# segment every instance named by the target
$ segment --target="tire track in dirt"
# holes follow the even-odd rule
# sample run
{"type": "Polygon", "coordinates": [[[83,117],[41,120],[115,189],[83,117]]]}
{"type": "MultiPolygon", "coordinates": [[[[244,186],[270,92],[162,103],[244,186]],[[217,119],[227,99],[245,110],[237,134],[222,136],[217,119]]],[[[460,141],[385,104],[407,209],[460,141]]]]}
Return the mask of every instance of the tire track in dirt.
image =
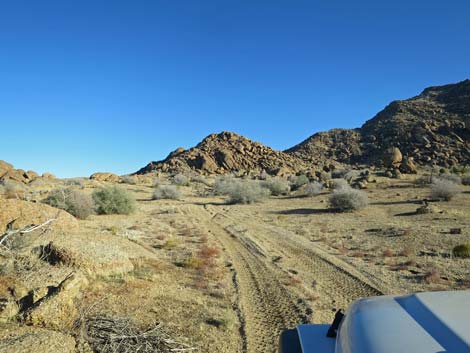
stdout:
{"type": "Polygon", "coordinates": [[[267,224],[247,213],[237,209],[232,212],[229,210],[222,213],[210,206],[207,206],[208,211],[215,215],[214,221],[227,227],[242,224],[246,230],[244,236],[256,244],[258,248],[263,248],[267,259],[279,254],[283,257],[275,264],[286,273],[295,270],[304,285],[304,293],[309,296],[313,292],[318,293],[318,298],[315,302],[314,318],[316,322],[330,322],[334,314],[334,309],[347,307],[353,300],[363,297],[381,295],[384,291],[364,277],[348,265],[323,253],[310,242],[297,234],[271,224],[267,224]]]}
{"type": "Polygon", "coordinates": [[[308,315],[311,311],[305,302],[283,285],[281,281],[284,274],[280,269],[275,266],[264,256],[261,248],[244,234],[229,225],[224,225],[222,221],[215,219],[221,217],[198,206],[198,221],[207,223],[212,233],[222,245],[227,256],[231,260],[235,273],[233,278],[236,291],[238,295],[239,317],[242,326],[240,330],[243,344],[242,351],[248,353],[277,352],[279,334],[282,329],[295,326],[300,323],[308,321],[308,315]]]}

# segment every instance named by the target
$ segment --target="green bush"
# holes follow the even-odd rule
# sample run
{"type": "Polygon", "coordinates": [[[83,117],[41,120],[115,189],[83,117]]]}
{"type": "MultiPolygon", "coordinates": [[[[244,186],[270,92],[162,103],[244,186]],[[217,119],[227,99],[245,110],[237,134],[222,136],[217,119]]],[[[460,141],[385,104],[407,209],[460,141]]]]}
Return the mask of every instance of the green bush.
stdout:
{"type": "Polygon", "coordinates": [[[431,198],[436,199],[448,201],[458,194],[462,192],[461,186],[450,180],[446,179],[435,178],[430,186],[431,198]]]}
{"type": "Polygon", "coordinates": [[[364,208],[368,205],[368,198],[367,194],[363,191],[354,189],[350,187],[345,187],[343,188],[335,189],[331,195],[329,200],[331,208],[344,212],[345,211],[351,211],[364,208]]]}
{"type": "Polygon", "coordinates": [[[158,186],[157,186],[153,195],[153,199],[157,200],[162,199],[180,199],[181,195],[179,191],[176,186],[172,185],[160,185],[158,186]]]}
{"type": "Polygon", "coordinates": [[[128,214],[132,213],[136,209],[136,205],[135,201],[129,193],[120,187],[116,186],[110,186],[101,188],[93,193],[93,199],[96,205],[96,210],[98,214],[128,214]]]}
{"type": "Polygon", "coordinates": [[[68,188],[57,189],[53,190],[46,199],[42,202],[56,208],[62,209],[66,211],[76,217],[80,219],[85,219],[89,216],[94,213],[95,205],[93,199],[90,195],[78,190],[74,187],[66,187],[68,188]]]}
{"type": "Polygon", "coordinates": [[[278,178],[273,178],[262,182],[261,185],[265,188],[269,190],[271,194],[275,196],[284,195],[288,194],[290,191],[290,187],[289,183],[285,180],[278,178]]]}
{"type": "Polygon", "coordinates": [[[296,190],[300,188],[301,186],[306,185],[309,181],[308,177],[305,175],[298,175],[290,178],[291,188],[292,190],[296,190]]]}
{"type": "Polygon", "coordinates": [[[453,256],[463,258],[470,258],[470,243],[466,243],[455,246],[453,249],[453,256]]]}

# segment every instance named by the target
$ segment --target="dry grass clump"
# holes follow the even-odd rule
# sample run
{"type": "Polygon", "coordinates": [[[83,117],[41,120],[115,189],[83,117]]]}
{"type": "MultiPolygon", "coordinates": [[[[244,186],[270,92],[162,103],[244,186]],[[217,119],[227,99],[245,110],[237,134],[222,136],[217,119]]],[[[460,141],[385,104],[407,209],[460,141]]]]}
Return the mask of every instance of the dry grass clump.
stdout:
{"type": "Polygon", "coordinates": [[[177,174],[173,177],[172,181],[175,185],[182,186],[188,186],[189,184],[189,178],[186,176],[182,174],[177,174]]]}
{"type": "Polygon", "coordinates": [[[320,183],[315,181],[311,183],[307,184],[304,190],[306,195],[309,196],[313,196],[317,195],[321,193],[323,189],[323,185],[320,183]]]}
{"type": "Polygon", "coordinates": [[[95,204],[93,199],[90,195],[78,190],[74,187],[68,187],[66,188],[56,189],[51,192],[47,198],[42,201],[44,203],[57,208],[64,210],[67,212],[80,219],[85,219],[89,216],[95,212],[95,204]]]}
{"type": "Polygon", "coordinates": [[[360,209],[365,208],[369,203],[367,194],[363,191],[354,189],[350,187],[345,187],[334,190],[329,199],[331,208],[343,212],[348,211],[352,211],[360,209]]]}
{"type": "Polygon", "coordinates": [[[183,263],[182,262],[183,267],[191,268],[201,270],[206,270],[210,268],[214,267],[216,259],[220,256],[220,251],[218,248],[205,245],[195,254],[185,259],[183,263]]]}
{"type": "Polygon", "coordinates": [[[96,210],[98,214],[129,214],[133,212],[136,207],[136,203],[134,198],[125,190],[117,186],[110,186],[106,187],[103,187],[94,192],[92,196],[96,206],[96,210]]]}
{"type": "Polygon", "coordinates": [[[156,187],[156,188],[153,195],[153,199],[157,200],[164,199],[172,199],[176,200],[181,198],[181,194],[177,187],[173,185],[160,185],[156,187]]]}
{"type": "Polygon", "coordinates": [[[170,336],[163,328],[161,324],[155,324],[150,328],[144,330],[136,325],[130,318],[103,315],[84,318],[79,322],[80,332],[86,333],[84,338],[95,352],[104,353],[132,353],[136,352],[143,353],[151,353],[160,352],[162,353],[192,351],[193,349],[187,345],[179,342],[170,336]]]}
{"type": "Polygon", "coordinates": [[[262,182],[261,185],[270,191],[271,194],[275,196],[284,195],[285,195],[289,194],[290,190],[290,186],[288,181],[278,178],[273,178],[262,182]]]}
{"type": "Polygon", "coordinates": [[[463,243],[465,244],[461,244],[454,247],[452,252],[454,257],[463,258],[470,258],[470,243],[463,243]]]}
{"type": "Polygon", "coordinates": [[[431,198],[435,199],[448,201],[458,194],[462,192],[462,189],[460,185],[450,179],[435,178],[430,186],[431,198]]]}

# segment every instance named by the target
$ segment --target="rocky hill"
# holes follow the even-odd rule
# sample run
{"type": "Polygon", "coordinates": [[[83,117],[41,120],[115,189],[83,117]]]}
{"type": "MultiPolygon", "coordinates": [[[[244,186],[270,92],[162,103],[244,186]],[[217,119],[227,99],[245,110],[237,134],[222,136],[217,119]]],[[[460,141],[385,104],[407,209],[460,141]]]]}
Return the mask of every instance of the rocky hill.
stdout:
{"type": "Polygon", "coordinates": [[[350,130],[336,129],[316,134],[296,146],[285,151],[292,156],[299,158],[307,162],[316,162],[323,159],[330,159],[345,163],[360,163],[382,165],[383,157],[393,148],[398,148],[405,159],[412,160],[421,165],[429,165],[433,164],[447,167],[457,164],[470,164],[470,79],[458,83],[427,88],[419,95],[410,99],[393,102],[358,129],[350,130]]]}
{"type": "Polygon", "coordinates": [[[13,165],[2,160],[0,160],[0,181],[7,180],[12,180],[18,182],[24,183],[28,183],[32,181],[41,177],[45,179],[52,179],[56,177],[49,173],[45,173],[40,177],[36,172],[32,171],[27,171],[20,169],[15,169],[13,165]]]}
{"type": "Polygon", "coordinates": [[[264,170],[271,174],[278,175],[290,173],[305,168],[305,164],[294,157],[282,152],[276,151],[268,147],[231,132],[224,132],[217,134],[212,134],[208,136],[196,146],[188,150],[183,148],[179,148],[171,153],[165,160],[157,162],[152,162],[137,172],[137,174],[143,174],[155,171],[170,172],[186,172],[192,170],[207,174],[220,174],[237,171],[244,172],[259,170],[264,170]]]}

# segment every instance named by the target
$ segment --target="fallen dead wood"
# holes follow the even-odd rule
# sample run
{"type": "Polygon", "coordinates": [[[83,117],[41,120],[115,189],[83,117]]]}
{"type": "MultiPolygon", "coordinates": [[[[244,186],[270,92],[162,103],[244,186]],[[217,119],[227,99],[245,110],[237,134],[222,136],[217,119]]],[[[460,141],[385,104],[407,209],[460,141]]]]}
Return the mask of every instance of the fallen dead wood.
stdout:
{"type": "Polygon", "coordinates": [[[163,328],[161,324],[157,323],[147,330],[143,330],[137,327],[130,318],[125,317],[107,316],[92,316],[94,317],[83,318],[80,324],[84,326],[84,338],[95,352],[104,353],[132,353],[136,352],[143,353],[157,353],[186,352],[193,351],[196,349],[186,344],[179,342],[171,337],[163,328]]]}
{"type": "Polygon", "coordinates": [[[43,223],[38,225],[30,225],[20,229],[15,229],[17,230],[12,229],[12,221],[7,228],[6,232],[0,236],[0,245],[3,245],[6,241],[6,240],[15,235],[22,235],[34,232],[35,231],[46,227],[56,220],[54,217],[53,219],[49,219],[43,223]]]}

